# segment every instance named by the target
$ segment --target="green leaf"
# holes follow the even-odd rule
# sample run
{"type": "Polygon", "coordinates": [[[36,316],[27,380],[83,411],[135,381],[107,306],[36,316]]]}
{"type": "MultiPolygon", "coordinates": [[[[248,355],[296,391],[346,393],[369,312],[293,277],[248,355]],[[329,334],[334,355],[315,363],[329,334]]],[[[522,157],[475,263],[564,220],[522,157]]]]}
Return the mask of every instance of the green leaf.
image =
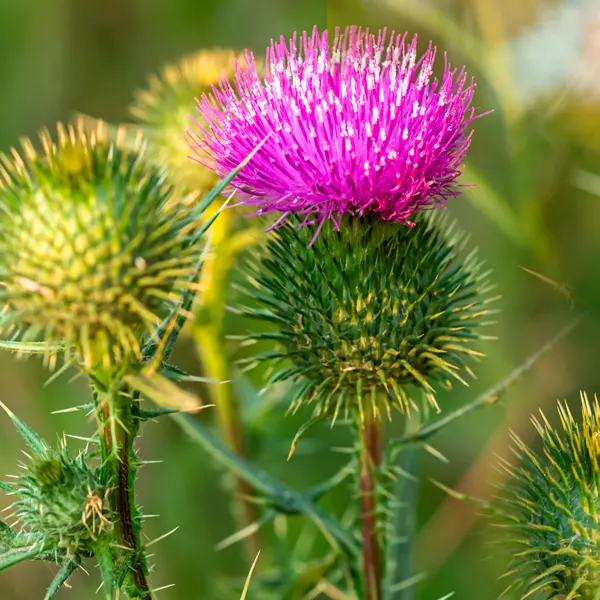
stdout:
{"type": "Polygon", "coordinates": [[[45,596],[44,600],[51,600],[67,581],[73,573],[79,566],[79,562],[69,558],[60,568],[54,579],[50,585],[45,596]]]}
{"type": "Polygon", "coordinates": [[[26,560],[37,558],[44,550],[44,548],[42,544],[37,543],[26,548],[22,548],[10,549],[0,553],[0,572],[9,568],[26,560]]]}
{"type": "Polygon", "coordinates": [[[27,425],[10,410],[5,404],[0,401],[0,406],[12,420],[18,432],[34,453],[43,457],[48,455],[48,448],[45,442],[27,425]]]}
{"type": "Polygon", "coordinates": [[[207,408],[212,405],[204,405],[200,399],[195,395],[182,389],[171,381],[156,373],[148,374],[143,372],[135,375],[129,375],[124,378],[125,382],[134,389],[146,396],[163,408],[184,412],[195,412],[207,408]]]}
{"type": "Polygon", "coordinates": [[[343,553],[354,561],[358,561],[360,556],[360,550],[353,536],[332,517],[325,513],[310,500],[306,495],[292,490],[261,469],[236,454],[222,443],[204,426],[189,415],[175,414],[173,418],[190,437],[193,441],[200,445],[217,461],[246,481],[250,485],[265,496],[272,508],[284,514],[302,514],[315,524],[333,548],[343,553]]]}

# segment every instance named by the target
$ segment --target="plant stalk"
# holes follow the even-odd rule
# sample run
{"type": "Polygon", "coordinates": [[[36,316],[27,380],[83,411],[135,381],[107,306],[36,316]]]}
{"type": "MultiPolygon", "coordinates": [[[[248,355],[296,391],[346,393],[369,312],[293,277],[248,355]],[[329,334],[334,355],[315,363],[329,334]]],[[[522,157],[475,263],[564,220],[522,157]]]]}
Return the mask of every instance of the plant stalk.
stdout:
{"type": "Polygon", "coordinates": [[[117,518],[116,529],[119,543],[131,553],[124,581],[127,594],[131,600],[143,599],[148,600],[152,598],[147,578],[148,570],[145,556],[140,541],[140,529],[135,502],[136,459],[134,447],[134,442],[139,429],[139,421],[137,417],[138,402],[129,397],[123,397],[120,389],[116,388],[98,396],[97,406],[101,413],[103,462],[107,469],[108,482],[111,487],[110,500],[112,509],[117,518]]]}
{"type": "Polygon", "coordinates": [[[376,475],[382,461],[382,423],[375,416],[371,407],[365,411],[363,422],[359,423],[360,441],[360,498],[363,546],[363,572],[364,594],[365,600],[382,600],[382,550],[378,528],[376,475]]]}
{"type": "MultiPolygon", "coordinates": [[[[225,342],[225,337],[223,329],[230,273],[240,252],[257,242],[257,233],[251,229],[233,232],[234,215],[231,211],[223,210],[211,227],[210,233],[212,250],[204,260],[200,285],[202,290],[201,303],[196,313],[193,334],[199,356],[204,368],[205,375],[212,379],[209,389],[212,403],[215,404],[218,427],[229,448],[242,458],[247,455],[239,406],[231,383],[222,383],[231,381],[231,370],[225,342]]],[[[259,514],[255,505],[247,500],[251,495],[252,489],[243,478],[233,475],[236,498],[235,508],[239,529],[246,529],[259,521],[259,514]]],[[[260,549],[258,533],[254,533],[246,538],[245,544],[248,562],[251,565],[260,549]]],[[[206,211],[208,217],[219,208],[214,207],[206,211]]]]}
{"type": "MultiPolygon", "coordinates": [[[[212,401],[216,407],[216,414],[218,426],[228,446],[240,457],[245,457],[246,451],[238,404],[235,397],[231,383],[219,383],[230,380],[231,375],[223,337],[220,327],[208,324],[198,325],[194,328],[194,335],[197,346],[197,350],[201,358],[206,375],[215,381],[209,385],[212,401]]],[[[255,505],[247,500],[252,494],[252,489],[243,478],[233,474],[236,496],[238,497],[237,510],[240,528],[246,528],[258,521],[259,517],[255,505]]],[[[246,539],[247,559],[252,562],[260,550],[258,535],[255,533],[246,539]]]]}

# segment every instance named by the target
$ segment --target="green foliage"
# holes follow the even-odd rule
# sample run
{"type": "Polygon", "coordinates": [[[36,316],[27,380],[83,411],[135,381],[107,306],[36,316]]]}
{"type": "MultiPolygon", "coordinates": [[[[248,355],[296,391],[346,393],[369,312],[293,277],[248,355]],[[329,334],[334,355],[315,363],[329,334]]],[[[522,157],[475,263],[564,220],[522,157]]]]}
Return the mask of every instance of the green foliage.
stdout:
{"type": "Polygon", "coordinates": [[[191,235],[194,225],[190,214],[180,201],[173,200],[163,174],[144,162],[142,141],[135,152],[124,151],[101,127],[90,134],[80,124],[75,127],[58,126],[58,138],[55,142],[46,131],[39,136],[44,151],[38,153],[29,140],[23,143],[23,156],[2,157],[0,192],[0,275],[3,281],[0,297],[7,309],[2,322],[5,332],[16,332],[24,343],[38,340],[62,343],[68,357],[74,354],[87,370],[141,358],[140,338],[151,334],[169,309],[178,299],[196,270],[200,255],[198,238],[191,235]]]}
{"type": "Polygon", "coordinates": [[[415,404],[405,389],[409,384],[424,390],[434,405],[435,381],[450,386],[453,379],[463,383],[462,370],[468,370],[465,358],[483,356],[469,346],[482,337],[479,330],[487,312],[488,272],[482,272],[474,251],[463,258],[464,238],[455,234],[439,219],[421,215],[414,228],[372,221],[365,217],[345,219],[338,230],[328,222],[311,245],[315,232],[313,227],[297,228],[294,220],[271,233],[265,253],[257,256],[252,265],[249,279],[254,287],[250,294],[260,302],[260,308],[247,308],[246,314],[274,325],[277,331],[252,334],[252,339],[277,341],[283,349],[257,356],[277,361],[289,359],[293,366],[286,365],[272,377],[271,383],[290,379],[298,383],[294,406],[306,401],[316,403],[317,414],[333,414],[364,401],[372,402],[376,411],[383,409],[389,414],[392,406],[403,412],[415,404]]]}
{"type": "Polygon", "coordinates": [[[515,467],[504,461],[500,464],[509,476],[509,483],[497,501],[496,508],[502,519],[502,526],[509,532],[512,545],[513,559],[506,574],[512,581],[507,590],[517,592],[523,598],[543,591],[548,598],[581,598],[585,600],[597,599],[600,586],[600,460],[600,405],[596,397],[591,403],[586,394],[581,393],[582,422],[576,422],[567,404],[558,404],[562,433],[553,428],[543,414],[533,422],[543,444],[541,453],[534,452],[514,434],[515,454],[521,462],[515,467]]]}

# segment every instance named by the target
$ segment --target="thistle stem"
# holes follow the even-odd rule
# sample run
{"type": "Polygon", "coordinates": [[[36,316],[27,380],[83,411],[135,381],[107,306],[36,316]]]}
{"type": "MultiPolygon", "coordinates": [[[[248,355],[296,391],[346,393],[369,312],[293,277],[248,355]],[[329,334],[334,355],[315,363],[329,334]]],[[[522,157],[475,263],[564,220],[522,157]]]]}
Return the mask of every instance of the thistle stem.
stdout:
{"type": "MultiPolygon", "coordinates": [[[[242,424],[239,413],[239,407],[230,383],[220,383],[230,379],[231,375],[222,333],[219,326],[206,324],[198,325],[193,329],[198,351],[207,376],[215,381],[209,385],[212,401],[216,407],[217,423],[222,435],[229,447],[240,457],[245,457],[245,447],[242,424]]],[[[252,496],[252,489],[243,478],[233,475],[237,498],[237,511],[240,528],[245,528],[256,522],[259,518],[255,505],[244,499],[252,496]]],[[[258,535],[255,533],[246,539],[247,559],[253,561],[260,549],[258,535]]]]}
{"type": "Polygon", "coordinates": [[[135,493],[136,461],[134,444],[139,428],[139,421],[136,416],[138,409],[138,403],[130,398],[123,398],[121,391],[117,389],[98,396],[98,405],[102,418],[102,444],[103,461],[108,470],[107,475],[111,488],[110,501],[117,520],[116,529],[119,544],[130,552],[129,566],[125,579],[126,594],[133,600],[151,600],[151,593],[147,578],[148,568],[140,540],[140,528],[136,520],[138,516],[135,507],[135,493]]]}
{"type": "Polygon", "coordinates": [[[375,416],[371,408],[364,412],[364,419],[359,425],[360,443],[360,497],[363,545],[363,579],[365,600],[382,600],[382,551],[379,536],[377,518],[376,472],[382,462],[382,430],[381,423],[375,416]]]}

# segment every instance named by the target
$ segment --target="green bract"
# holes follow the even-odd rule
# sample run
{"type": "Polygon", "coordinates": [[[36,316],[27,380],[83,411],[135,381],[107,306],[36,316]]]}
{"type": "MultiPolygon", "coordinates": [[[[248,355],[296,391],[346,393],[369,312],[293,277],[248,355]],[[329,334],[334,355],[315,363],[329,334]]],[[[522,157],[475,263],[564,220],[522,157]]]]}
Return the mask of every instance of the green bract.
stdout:
{"type": "Polygon", "coordinates": [[[513,580],[506,591],[516,592],[521,599],[542,591],[548,598],[562,598],[594,600],[599,597],[600,579],[600,406],[596,397],[591,404],[586,395],[582,393],[582,423],[575,422],[568,405],[559,403],[558,409],[563,432],[555,431],[542,413],[541,420],[532,419],[542,441],[542,449],[538,454],[529,448],[514,434],[515,452],[521,463],[516,467],[502,461],[501,465],[509,477],[508,485],[497,500],[497,507],[504,518],[502,526],[510,532],[513,560],[506,575],[513,580]]]}
{"type": "Polygon", "coordinates": [[[2,323],[5,332],[15,333],[24,341],[40,340],[62,344],[68,355],[74,354],[87,370],[139,357],[142,338],[153,332],[167,311],[177,302],[196,270],[200,255],[198,239],[191,235],[195,224],[183,200],[174,199],[162,173],[144,162],[144,145],[140,138],[135,149],[123,150],[118,143],[120,133],[110,137],[102,124],[89,133],[79,124],[72,128],[59,125],[56,141],[45,131],[40,136],[42,151],[37,152],[30,141],[23,142],[23,153],[0,157],[0,300],[5,308],[2,323]]]}
{"type": "Polygon", "coordinates": [[[408,410],[413,402],[405,387],[411,385],[423,389],[435,405],[433,384],[438,381],[449,384],[452,379],[461,381],[466,356],[480,354],[468,346],[481,337],[478,330],[485,314],[486,273],[482,273],[473,252],[464,259],[460,257],[460,236],[455,236],[436,218],[420,215],[414,228],[364,217],[344,218],[338,231],[327,221],[311,246],[314,230],[311,226],[296,228],[298,221],[286,223],[271,234],[265,254],[253,262],[251,280],[257,290],[251,290],[261,307],[246,310],[250,316],[270,322],[277,330],[252,336],[257,339],[275,339],[282,348],[261,357],[292,362],[273,376],[272,382],[290,379],[298,382],[295,404],[315,402],[321,414],[371,402],[376,410],[382,408],[389,414],[392,405],[401,411],[408,410]]]}

